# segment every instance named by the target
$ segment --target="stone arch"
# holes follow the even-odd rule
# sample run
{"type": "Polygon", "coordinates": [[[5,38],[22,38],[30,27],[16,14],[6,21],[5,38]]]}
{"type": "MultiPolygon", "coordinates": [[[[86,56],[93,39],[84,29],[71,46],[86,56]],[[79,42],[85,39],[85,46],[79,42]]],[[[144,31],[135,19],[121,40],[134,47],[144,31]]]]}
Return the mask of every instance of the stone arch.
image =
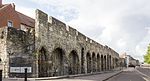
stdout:
{"type": "Polygon", "coordinates": [[[117,68],[119,65],[119,59],[117,58],[115,58],[115,64],[117,68]]]}
{"type": "Polygon", "coordinates": [[[81,73],[85,73],[85,70],[84,67],[85,69],[84,64],[85,59],[84,56],[84,48],[82,48],[81,51],[81,73]]]}
{"type": "Polygon", "coordinates": [[[107,70],[111,70],[111,55],[108,54],[107,57],[107,70]]]}
{"type": "Polygon", "coordinates": [[[94,52],[92,54],[92,72],[96,72],[96,56],[94,52]]]}
{"type": "Polygon", "coordinates": [[[74,50],[73,49],[69,55],[69,63],[70,61],[69,66],[70,64],[69,70],[69,74],[78,74],[79,70],[79,58],[77,52],[74,50]]]}
{"type": "Polygon", "coordinates": [[[109,57],[109,58],[110,70],[112,69],[112,63],[111,60],[112,62],[111,56],[110,54],[109,57]]]}
{"type": "Polygon", "coordinates": [[[104,62],[103,58],[104,58],[102,54],[101,57],[101,71],[104,71],[104,62]]]}
{"type": "Polygon", "coordinates": [[[51,56],[52,64],[52,75],[50,76],[61,76],[67,74],[67,70],[65,69],[66,67],[67,61],[66,63],[66,58],[65,51],[61,48],[58,48],[54,49],[51,56]]]}
{"type": "Polygon", "coordinates": [[[107,60],[106,55],[104,55],[104,69],[106,72],[107,65],[106,61],[107,62],[106,60],[106,58],[107,60]]]}
{"type": "Polygon", "coordinates": [[[87,73],[90,73],[91,71],[91,56],[89,52],[86,54],[87,67],[87,73]]]}
{"type": "Polygon", "coordinates": [[[109,55],[108,53],[106,59],[107,57],[106,61],[107,59],[107,69],[108,71],[110,66],[109,61],[109,55]]]}
{"type": "Polygon", "coordinates": [[[47,73],[48,69],[48,58],[46,50],[43,46],[39,51],[38,60],[38,67],[39,77],[47,77],[48,75],[48,71],[47,73]]]}
{"type": "Polygon", "coordinates": [[[113,56],[112,60],[113,58],[113,70],[115,67],[115,58],[113,56]]]}
{"type": "Polygon", "coordinates": [[[101,55],[97,54],[97,70],[99,73],[100,69],[100,56],[101,55]]]}

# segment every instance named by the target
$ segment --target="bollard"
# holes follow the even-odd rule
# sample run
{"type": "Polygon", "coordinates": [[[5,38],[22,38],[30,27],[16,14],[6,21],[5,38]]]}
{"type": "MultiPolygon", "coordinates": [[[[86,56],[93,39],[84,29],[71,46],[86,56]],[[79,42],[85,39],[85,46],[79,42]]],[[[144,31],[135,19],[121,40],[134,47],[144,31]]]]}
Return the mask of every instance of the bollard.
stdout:
{"type": "Polygon", "coordinates": [[[2,70],[0,70],[0,81],[2,81],[2,70]]]}
{"type": "Polygon", "coordinates": [[[27,68],[25,68],[25,76],[24,81],[27,81],[27,68]]]}

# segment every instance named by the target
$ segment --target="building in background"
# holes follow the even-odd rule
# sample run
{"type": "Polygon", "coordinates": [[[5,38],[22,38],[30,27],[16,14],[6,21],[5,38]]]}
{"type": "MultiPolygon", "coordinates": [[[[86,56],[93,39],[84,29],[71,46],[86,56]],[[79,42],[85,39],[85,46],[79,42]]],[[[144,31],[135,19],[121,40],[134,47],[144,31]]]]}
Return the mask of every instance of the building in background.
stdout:
{"type": "Polygon", "coordinates": [[[119,55],[120,59],[120,60],[121,65],[120,63],[121,67],[126,67],[128,64],[127,60],[126,53],[121,54],[119,55]]]}
{"type": "Polygon", "coordinates": [[[27,16],[15,10],[15,4],[14,3],[10,4],[2,4],[2,0],[0,0],[0,27],[7,27],[5,26],[9,27],[13,27],[17,29],[20,29],[26,31],[31,28],[34,28],[35,26],[35,20],[34,19],[27,16]]]}
{"type": "Polygon", "coordinates": [[[126,67],[133,66],[139,66],[140,65],[139,60],[138,60],[134,58],[130,55],[127,55],[126,52],[122,54],[120,54],[120,58],[124,58],[125,59],[125,63],[126,67]]]}

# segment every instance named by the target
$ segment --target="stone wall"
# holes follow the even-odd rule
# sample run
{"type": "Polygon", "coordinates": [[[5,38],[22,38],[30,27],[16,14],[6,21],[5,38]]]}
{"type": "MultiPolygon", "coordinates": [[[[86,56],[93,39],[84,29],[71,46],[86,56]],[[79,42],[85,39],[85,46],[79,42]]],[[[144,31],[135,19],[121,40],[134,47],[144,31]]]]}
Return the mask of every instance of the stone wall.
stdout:
{"type": "Polygon", "coordinates": [[[119,54],[109,47],[105,45],[106,46],[104,46],[84,35],[80,32],[53,17],[48,17],[48,15],[40,10],[36,10],[35,29],[30,29],[27,31],[18,30],[14,28],[10,27],[8,27],[0,28],[0,43],[1,47],[0,52],[0,56],[2,60],[4,69],[3,68],[3,72],[4,76],[15,77],[23,77],[23,70],[25,70],[20,68],[30,67],[31,72],[28,73],[28,77],[44,77],[59,76],[68,75],[92,73],[96,72],[114,70],[119,67],[118,62],[119,58],[119,54]],[[18,69],[20,72],[14,70],[18,69]]]}
{"type": "Polygon", "coordinates": [[[35,60],[34,52],[35,48],[33,47],[35,47],[34,40],[34,31],[32,30],[27,31],[27,32],[20,30],[14,29],[16,28],[8,27],[7,30],[7,38],[6,42],[7,40],[6,46],[7,44],[6,49],[7,53],[8,57],[7,57],[9,60],[9,69],[10,69],[9,73],[9,77],[24,77],[24,73],[23,75],[24,69],[21,69],[21,68],[30,67],[31,67],[31,71],[33,71],[27,75],[30,77],[33,77],[35,72],[35,69],[32,67],[35,67],[35,63],[33,62],[35,62],[34,58],[35,60]],[[20,68],[20,69],[20,72],[14,72],[14,69],[18,69],[16,68],[20,68]]]}
{"type": "Polygon", "coordinates": [[[9,71],[8,66],[8,61],[6,49],[7,45],[6,46],[7,33],[7,29],[5,28],[0,28],[0,57],[2,65],[2,67],[1,67],[3,70],[3,76],[9,77],[8,76],[8,69],[9,71]]]}
{"type": "Polygon", "coordinates": [[[102,63],[100,64],[101,61],[98,61],[97,58],[101,58],[101,56],[105,56],[101,59],[105,58],[105,60],[103,64],[106,64],[105,65],[103,69],[106,70],[110,70],[117,66],[116,63],[119,58],[119,56],[117,52],[107,46],[104,46],[89,38],[84,35],[75,29],[56,19],[53,17],[47,17],[49,16],[45,13],[39,10],[36,10],[35,37],[35,46],[37,54],[37,60],[41,61],[39,62],[38,62],[37,66],[38,70],[37,75],[38,73],[39,77],[50,76],[59,76],[71,74],[87,73],[89,69],[86,67],[88,66],[87,54],[88,53],[90,54],[89,58],[91,59],[89,63],[90,63],[90,72],[95,72],[99,70],[100,71],[102,70],[101,66],[99,65],[102,65],[102,63]],[[42,74],[46,74],[41,76],[41,71],[39,70],[44,70],[42,71],[43,73],[42,74]],[[108,58],[107,57],[107,56],[111,58],[110,59],[108,58]],[[41,62],[43,65],[43,66],[40,64],[41,62]],[[74,60],[74,61],[72,60],[73,58],[74,60]],[[58,65],[59,63],[60,65],[60,66],[58,65]],[[47,68],[42,68],[45,67],[47,68]],[[81,70],[82,68],[82,72],[81,70]]]}

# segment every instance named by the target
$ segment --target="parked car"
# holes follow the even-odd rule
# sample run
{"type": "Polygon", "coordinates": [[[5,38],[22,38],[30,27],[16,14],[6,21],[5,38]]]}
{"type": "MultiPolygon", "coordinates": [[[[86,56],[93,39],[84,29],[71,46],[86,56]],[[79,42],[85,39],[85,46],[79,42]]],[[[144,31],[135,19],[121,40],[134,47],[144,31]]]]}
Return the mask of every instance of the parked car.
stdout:
{"type": "Polygon", "coordinates": [[[133,65],[129,65],[128,67],[134,67],[135,68],[137,66],[133,65]]]}

